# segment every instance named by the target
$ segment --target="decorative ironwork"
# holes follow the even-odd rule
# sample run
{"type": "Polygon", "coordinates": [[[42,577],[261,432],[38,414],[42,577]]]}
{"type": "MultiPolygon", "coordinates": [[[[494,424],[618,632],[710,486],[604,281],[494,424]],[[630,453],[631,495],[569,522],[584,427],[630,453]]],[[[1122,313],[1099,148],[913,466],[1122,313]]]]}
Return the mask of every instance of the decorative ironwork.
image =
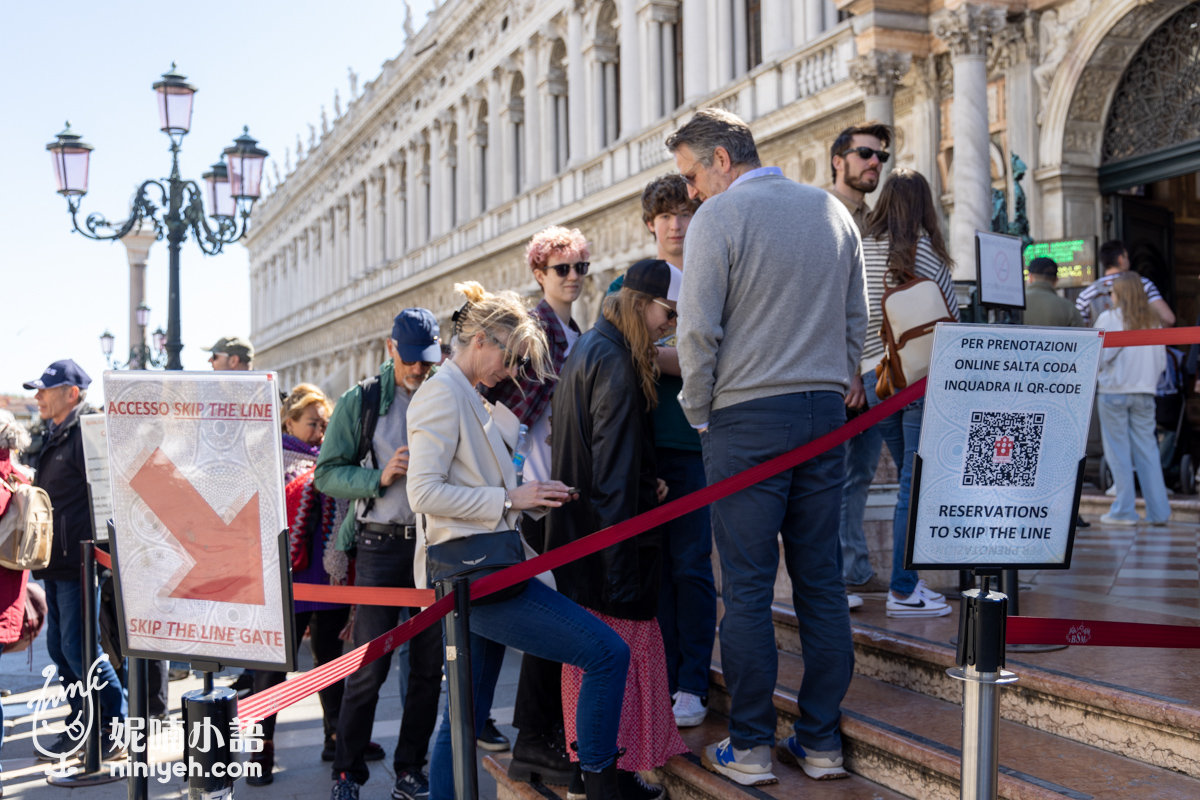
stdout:
{"type": "Polygon", "coordinates": [[[1118,86],[1111,105],[1104,136],[1102,160],[1106,163],[1156,151],[1171,145],[1200,138],[1200,4],[1191,4],[1166,21],[1145,41],[1128,66],[1118,86]]]}

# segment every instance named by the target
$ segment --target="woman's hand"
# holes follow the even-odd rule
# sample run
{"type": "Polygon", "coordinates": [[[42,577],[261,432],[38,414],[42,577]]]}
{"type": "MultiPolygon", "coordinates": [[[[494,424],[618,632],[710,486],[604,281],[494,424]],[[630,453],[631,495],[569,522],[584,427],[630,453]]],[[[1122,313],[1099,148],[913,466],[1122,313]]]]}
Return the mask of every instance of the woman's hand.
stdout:
{"type": "Polygon", "coordinates": [[[657,479],[656,496],[660,505],[665,500],[669,492],[668,486],[664,480],[660,478],[657,479]]]}
{"type": "Polygon", "coordinates": [[[528,481],[508,493],[514,510],[522,511],[542,507],[555,508],[570,500],[572,496],[567,485],[559,481],[528,481]]]}

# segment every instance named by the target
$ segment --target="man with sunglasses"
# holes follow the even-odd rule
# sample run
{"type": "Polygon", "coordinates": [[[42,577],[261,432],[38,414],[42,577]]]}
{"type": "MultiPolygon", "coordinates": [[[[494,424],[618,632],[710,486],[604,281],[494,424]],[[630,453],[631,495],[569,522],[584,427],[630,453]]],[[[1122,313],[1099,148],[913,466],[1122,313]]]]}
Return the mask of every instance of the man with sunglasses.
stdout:
{"type": "Polygon", "coordinates": [[[892,129],[883,123],[868,123],[844,129],[836,138],[831,148],[831,164],[833,179],[832,194],[846,206],[861,233],[864,227],[868,210],[865,203],[865,195],[875,191],[879,184],[884,167],[891,155],[886,150],[892,138],[892,129]]]}
{"type": "MultiPolygon", "coordinates": [[[[525,654],[522,663],[514,709],[513,725],[519,730],[508,775],[515,780],[539,779],[545,784],[568,785],[573,775],[573,767],[566,749],[561,699],[561,664],[525,654]]],[[[573,302],[580,296],[589,267],[590,248],[581,231],[554,225],[532,236],[526,250],[526,261],[543,292],[543,299],[531,312],[540,322],[548,340],[556,374],[561,371],[568,354],[583,332],[572,317],[573,302]]],[[[523,377],[499,384],[484,393],[489,401],[505,404],[528,429],[524,477],[528,480],[550,481],[551,470],[551,402],[556,382],[540,382],[523,377]]],[[[540,553],[545,551],[544,521],[525,516],[521,530],[528,544],[540,553]]],[[[502,750],[508,744],[489,720],[477,744],[485,749],[502,750]]]]}
{"type": "MultiPolygon", "coordinates": [[[[331,415],[315,471],[314,486],[325,495],[355,500],[336,536],[336,549],[356,552],[356,586],[412,588],[416,538],[415,516],[408,502],[406,479],[409,463],[406,416],[412,398],[441,358],[438,324],[432,312],[423,308],[408,308],[398,314],[386,346],[389,357],[378,374],[344,392],[331,415]]],[[[395,800],[427,800],[428,780],[422,769],[436,722],[442,670],[441,631],[436,625],[413,638],[408,644],[408,677],[398,743],[393,758],[395,781],[391,796],[395,800]]],[[[362,667],[347,678],[334,744],[322,757],[333,762],[333,800],[357,800],[359,786],[370,778],[366,761],[384,758],[383,749],[369,741],[380,690],[390,671],[391,653],[362,667]]],[[[353,627],[353,646],[359,646],[387,632],[410,614],[409,608],[358,605],[353,627]]]]}

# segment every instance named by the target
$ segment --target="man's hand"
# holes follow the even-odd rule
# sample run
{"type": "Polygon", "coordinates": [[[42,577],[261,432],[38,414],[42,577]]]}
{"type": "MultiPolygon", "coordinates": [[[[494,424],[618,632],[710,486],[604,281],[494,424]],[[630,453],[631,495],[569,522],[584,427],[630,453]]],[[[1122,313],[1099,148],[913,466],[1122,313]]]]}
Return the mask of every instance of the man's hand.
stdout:
{"type": "Polygon", "coordinates": [[[845,398],[845,406],[852,409],[859,409],[866,405],[866,397],[861,375],[856,374],[852,377],[850,389],[845,398]]]}
{"type": "Polygon", "coordinates": [[[384,468],[380,481],[381,487],[389,487],[399,479],[407,474],[409,463],[408,446],[401,446],[395,452],[384,468]]]}
{"type": "Polygon", "coordinates": [[[656,495],[658,503],[662,503],[668,495],[669,489],[666,483],[663,479],[659,478],[657,480],[656,495]]]}

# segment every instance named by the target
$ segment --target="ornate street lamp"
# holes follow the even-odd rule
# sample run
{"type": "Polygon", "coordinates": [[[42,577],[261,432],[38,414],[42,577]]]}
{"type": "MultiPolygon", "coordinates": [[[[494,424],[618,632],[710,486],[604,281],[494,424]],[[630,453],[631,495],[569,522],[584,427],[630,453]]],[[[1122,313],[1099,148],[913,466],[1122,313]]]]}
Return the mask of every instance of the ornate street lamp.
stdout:
{"type": "Polygon", "coordinates": [[[159,327],[153,334],[154,353],[152,354],[146,343],[146,328],[149,323],[151,308],[143,302],[139,304],[135,311],[135,316],[140,333],[140,342],[131,343],[128,360],[124,363],[112,363],[112,357],[115,338],[107,328],[100,338],[102,351],[110,368],[121,369],[147,369],[153,367],[162,367],[164,363],[163,352],[167,335],[159,327]]]}
{"type": "MultiPolygon", "coordinates": [[[[135,194],[129,215],[123,222],[111,223],[100,213],[89,214],[81,227],[78,218],[81,199],[87,192],[92,146],[81,141],[81,136],[72,131],[69,124],[46,148],[52,154],[58,193],[66,196],[74,230],[93,240],[116,240],[127,234],[144,219],[152,224],[158,239],[167,238],[170,258],[168,323],[164,346],[167,353],[166,369],[182,369],[181,358],[179,283],[180,249],[189,229],[204,254],[218,255],[225,245],[239,241],[248,230],[251,207],[260,194],[263,165],[268,153],[243,129],[243,134],[234,139],[234,145],[225,149],[222,160],[203,176],[207,184],[212,225],[205,219],[203,193],[196,182],[180,178],[179,155],[182,139],[190,130],[193,98],[196,90],[173,65],[153,86],[157,95],[161,130],[169,135],[172,167],[169,179],[144,181],[135,194]]],[[[143,326],[142,352],[146,351],[143,326]]]]}

